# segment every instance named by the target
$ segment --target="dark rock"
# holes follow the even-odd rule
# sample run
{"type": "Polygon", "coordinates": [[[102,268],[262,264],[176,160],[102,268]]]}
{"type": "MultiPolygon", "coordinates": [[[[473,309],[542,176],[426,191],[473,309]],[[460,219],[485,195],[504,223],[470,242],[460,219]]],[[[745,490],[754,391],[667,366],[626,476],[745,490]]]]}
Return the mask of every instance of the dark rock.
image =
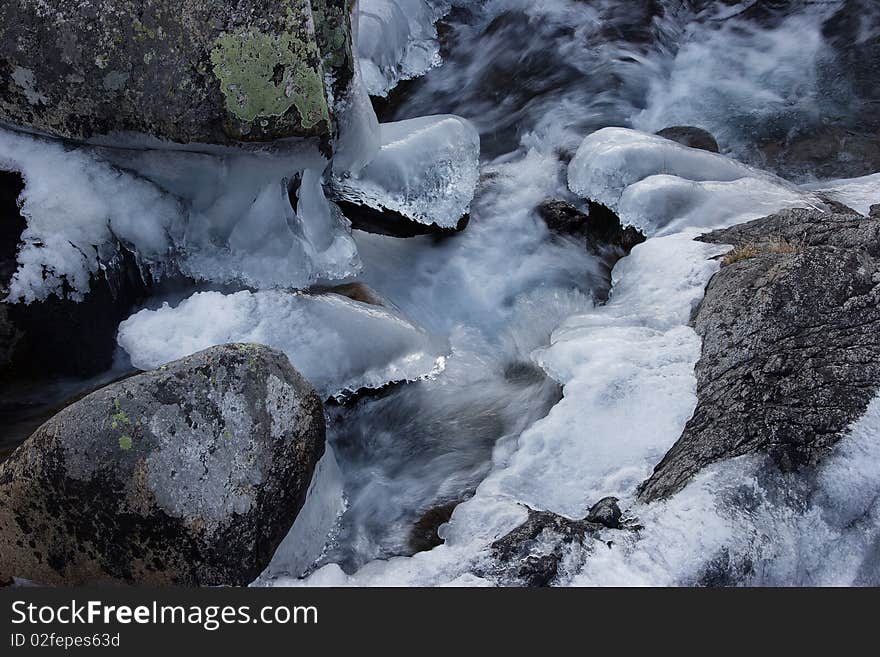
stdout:
{"type": "Polygon", "coordinates": [[[469,223],[470,215],[465,215],[459,219],[455,228],[447,228],[441,227],[436,224],[427,224],[416,221],[400,213],[386,209],[378,209],[352,202],[335,198],[333,199],[344,215],[351,223],[352,228],[366,232],[394,237],[404,238],[425,235],[450,236],[465,229],[469,223]]]}
{"type": "Polygon", "coordinates": [[[663,129],[657,132],[657,135],[689,147],[703,150],[715,153],[719,153],[719,147],[716,140],[712,134],[705,130],[697,127],[689,126],[671,126],[663,129]]]}
{"type": "Polygon", "coordinates": [[[610,249],[615,251],[617,256],[614,261],[627,254],[637,245],[645,241],[645,236],[637,229],[631,226],[623,227],[618,216],[611,210],[602,204],[588,200],[588,213],[583,212],[573,205],[565,201],[549,199],[543,202],[536,209],[552,233],[586,238],[587,249],[597,255],[606,255],[610,249]]]}
{"type": "Polygon", "coordinates": [[[18,199],[24,188],[24,181],[20,173],[8,171],[0,171],[0,293],[17,270],[16,258],[22,233],[26,228],[26,219],[21,215],[18,203],[18,199]]]}
{"type": "Polygon", "coordinates": [[[0,9],[0,120],[59,137],[83,140],[131,131],[181,143],[227,144],[242,141],[263,141],[289,137],[330,136],[330,115],[323,75],[330,74],[339,86],[347,85],[353,70],[348,4],[345,0],[241,0],[231,3],[206,3],[200,0],[155,0],[150,3],[104,0],[100,3],[84,3],[77,0],[55,0],[49,11],[41,0],[4,0],[0,9]]]}
{"type": "Polygon", "coordinates": [[[873,133],[858,129],[851,129],[841,125],[831,125],[810,130],[781,141],[772,140],[759,145],[766,162],[766,167],[786,177],[794,179],[824,179],[857,177],[872,174],[880,169],[880,132],[873,133]]]}
{"type": "MultiPolygon", "coordinates": [[[[616,498],[606,497],[595,504],[583,520],[573,520],[554,513],[527,508],[528,516],[525,522],[491,544],[492,563],[481,575],[491,577],[504,584],[514,584],[532,587],[549,586],[561,573],[566,561],[581,562],[593,548],[593,542],[605,529],[622,529],[621,514],[616,498]]],[[[635,529],[639,528],[630,522],[626,528],[635,529]]]]}
{"type": "MultiPolygon", "coordinates": [[[[10,351],[5,369],[0,360],[0,382],[26,378],[33,379],[57,376],[90,377],[111,368],[116,345],[115,338],[120,322],[129,316],[131,309],[148,295],[149,281],[144,280],[133,255],[122,248],[115,262],[99,277],[93,280],[89,293],[79,302],[53,295],[45,300],[29,303],[0,303],[5,312],[7,325],[12,327],[19,337],[10,351]]],[[[0,314],[0,332],[4,324],[0,314]]]]}
{"type": "Polygon", "coordinates": [[[874,218],[880,219],[880,204],[877,204],[870,207],[869,212],[869,217],[874,218]]]}
{"type": "Polygon", "coordinates": [[[163,585],[245,585],[263,571],[302,507],[315,465],[324,451],[324,419],[322,405],[313,388],[293,369],[285,355],[260,345],[227,345],[216,347],[102,389],[71,405],[41,427],[0,466],[0,581],[15,576],[42,583],[68,585],[109,582],[163,585]]]}
{"type": "Polygon", "coordinates": [[[610,209],[603,204],[588,200],[589,219],[587,231],[588,247],[597,252],[607,245],[620,250],[623,255],[627,255],[636,246],[646,240],[645,235],[635,227],[631,226],[623,227],[618,216],[610,209]]]}
{"type": "Polygon", "coordinates": [[[611,287],[611,271],[618,260],[627,255],[637,245],[647,238],[633,226],[622,227],[619,217],[610,209],[599,203],[588,201],[588,213],[583,212],[569,202],[558,200],[546,200],[538,206],[537,211],[552,233],[584,240],[587,250],[598,258],[602,266],[601,277],[605,282],[594,286],[597,297],[601,301],[606,300],[611,287]]]}
{"type": "Polygon", "coordinates": [[[783,472],[817,464],[866,408],[880,387],[880,305],[880,218],[797,209],[704,235],[704,241],[733,245],[743,250],[726,257],[727,264],[710,280],[704,299],[694,314],[693,325],[703,341],[701,358],[696,367],[698,405],[683,433],[641,488],[640,495],[644,501],[665,497],[681,489],[694,474],[710,463],[749,453],[768,453],[783,472]]]}
{"type": "Polygon", "coordinates": [[[583,520],[571,520],[554,513],[528,509],[528,518],[524,523],[493,543],[491,547],[494,566],[489,574],[506,583],[515,583],[523,586],[536,587],[548,586],[558,576],[561,563],[567,551],[581,547],[587,554],[591,548],[584,540],[600,530],[603,526],[583,520]]]}
{"type": "Polygon", "coordinates": [[[599,524],[611,529],[619,529],[621,526],[621,522],[622,513],[618,505],[618,498],[612,497],[605,497],[598,502],[589,510],[586,521],[596,524],[599,524]]]}
{"type": "MultiPolygon", "coordinates": [[[[92,281],[91,290],[80,303],[53,295],[47,299],[26,304],[0,302],[0,383],[25,379],[43,379],[55,376],[89,377],[109,369],[113,361],[115,338],[119,323],[129,315],[130,309],[148,295],[150,281],[145,280],[133,255],[120,245],[115,259],[92,281]]],[[[17,268],[17,256],[26,222],[16,201],[25,186],[20,174],[13,172],[0,172],[0,300],[17,268]]]]}
{"type": "Polygon", "coordinates": [[[414,553],[428,551],[440,545],[444,542],[438,533],[439,527],[449,521],[455,508],[462,502],[458,500],[431,508],[420,517],[411,530],[408,542],[410,550],[414,553]]]}

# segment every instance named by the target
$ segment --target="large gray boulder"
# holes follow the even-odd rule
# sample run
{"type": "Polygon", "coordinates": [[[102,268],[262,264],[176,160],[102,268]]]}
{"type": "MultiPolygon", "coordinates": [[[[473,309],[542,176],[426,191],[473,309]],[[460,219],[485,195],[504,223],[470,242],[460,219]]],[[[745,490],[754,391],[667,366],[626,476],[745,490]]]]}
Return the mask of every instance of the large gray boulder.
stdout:
{"type": "Polygon", "coordinates": [[[96,0],[88,3],[77,0],[5,0],[0,5],[0,121],[60,137],[83,140],[126,132],[142,133],[173,142],[219,144],[329,135],[332,123],[324,74],[328,74],[337,92],[347,86],[353,71],[350,19],[346,0],[235,0],[209,3],[202,0],[96,0]]]}
{"type": "Polygon", "coordinates": [[[325,428],[322,404],[311,385],[295,371],[284,354],[259,345],[235,344],[213,348],[102,389],[71,405],[42,426],[0,466],[0,582],[16,576],[41,583],[72,585],[105,582],[193,585],[244,585],[254,580],[266,566],[302,507],[316,463],[325,451],[325,428]]]}
{"type": "Polygon", "coordinates": [[[640,490],[642,500],[660,499],[681,489],[702,467],[720,460],[756,452],[769,454],[784,472],[818,463],[856,418],[863,414],[880,385],[880,217],[867,218],[854,214],[795,209],[702,236],[703,241],[735,245],[735,250],[726,256],[721,270],[710,280],[704,299],[694,315],[693,325],[703,341],[701,357],[696,367],[698,405],[683,433],[640,490]]]}

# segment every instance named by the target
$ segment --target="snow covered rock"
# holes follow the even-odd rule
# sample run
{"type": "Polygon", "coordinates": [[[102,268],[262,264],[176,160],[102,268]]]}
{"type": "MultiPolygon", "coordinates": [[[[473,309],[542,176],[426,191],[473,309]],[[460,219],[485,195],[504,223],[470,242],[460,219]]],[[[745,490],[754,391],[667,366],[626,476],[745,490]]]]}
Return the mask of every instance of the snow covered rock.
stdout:
{"type": "Polygon", "coordinates": [[[315,295],[268,291],[255,293],[243,291],[228,296],[217,292],[196,293],[173,308],[167,304],[156,310],[143,310],[121,323],[118,340],[136,367],[147,370],[213,345],[229,342],[255,342],[268,345],[286,353],[294,365],[316,388],[323,398],[355,392],[362,388],[379,388],[391,382],[417,379],[442,369],[449,344],[409,322],[393,309],[358,302],[332,293],[315,295]]]}
{"type": "Polygon", "coordinates": [[[380,125],[381,148],[373,160],[361,170],[348,176],[337,176],[332,180],[330,198],[337,202],[354,227],[387,234],[404,236],[435,232],[448,232],[464,229],[479,177],[480,140],[476,129],[467,120],[451,115],[438,115],[380,125]]]}
{"type": "Polygon", "coordinates": [[[365,85],[370,95],[383,97],[401,81],[421,75],[441,63],[435,23],[443,12],[434,8],[433,3],[423,0],[360,0],[358,4],[357,43],[357,53],[365,85]]]}
{"type": "Polygon", "coordinates": [[[162,585],[246,585],[255,579],[268,563],[302,507],[316,464],[324,452],[325,427],[321,402],[313,388],[293,369],[285,355],[259,345],[231,344],[212,349],[104,388],[67,407],[39,429],[0,466],[0,582],[17,576],[40,583],[69,585],[110,582],[162,585]]]}
{"type": "Polygon", "coordinates": [[[876,337],[880,319],[880,221],[853,214],[834,214],[812,210],[794,209],[705,235],[703,241],[734,245],[721,270],[711,280],[692,322],[702,341],[702,353],[696,368],[698,405],[682,434],[640,490],[644,501],[665,497],[681,489],[693,475],[710,463],[754,452],[769,453],[784,472],[819,462],[863,412],[880,389],[880,349],[876,337]]]}
{"type": "Polygon", "coordinates": [[[880,173],[875,173],[863,177],[839,180],[830,180],[804,185],[804,188],[817,193],[833,202],[840,203],[864,215],[869,215],[874,205],[880,203],[880,173]]]}
{"type": "Polygon", "coordinates": [[[349,14],[345,0],[247,0],[231,3],[157,0],[148,4],[106,0],[99,3],[57,0],[48,12],[40,0],[11,0],[0,5],[0,65],[6,73],[0,88],[0,121],[23,126],[52,135],[80,140],[107,137],[115,140],[119,133],[143,133],[158,139],[182,143],[226,144],[242,141],[257,142],[289,137],[330,136],[331,115],[324,75],[345,86],[353,71],[349,14]]]}

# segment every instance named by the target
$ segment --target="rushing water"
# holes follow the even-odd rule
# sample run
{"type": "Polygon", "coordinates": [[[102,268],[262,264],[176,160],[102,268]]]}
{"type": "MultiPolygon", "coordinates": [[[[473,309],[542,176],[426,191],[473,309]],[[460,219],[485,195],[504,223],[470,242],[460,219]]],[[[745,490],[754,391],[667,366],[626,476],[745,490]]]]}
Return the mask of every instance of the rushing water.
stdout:
{"type": "Polygon", "coordinates": [[[812,130],[833,119],[848,125],[864,119],[864,105],[854,101],[854,89],[841,93],[840,73],[825,23],[844,5],[840,2],[747,2],[492,0],[485,2],[456,2],[441,27],[443,64],[419,79],[404,83],[379,105],[382,121],[453,112],[476,124],[482,139],[482,177],[468,230],[440,243],[431,237],[404,240],[360,234],[356,238],[365,269],[361,278],[427,329],[450,336],[454,351],[447,370],[436,379],[409,385],[331,412],[330,437],[343,474],[347,508],[321,563],[340,563],[349,573],[369,560],[413,552],[409,534],[418,517],[430,508],[466,499],[518,435],[550,409],[559,397],[558,387],[530,365],[529,353],[547,342],[550,333],[564,317],[589,308],[607,283],[600,264],[575,243],[551,238],[535,212],[536,205],[547,198],[573,199],[564,181],[565,166],[584,135],[606,126],[627,126],[652,131],[671,125],[697,125],[713,132],[725,153],[758,165],[767,164],[761,146],[812,130]]]}

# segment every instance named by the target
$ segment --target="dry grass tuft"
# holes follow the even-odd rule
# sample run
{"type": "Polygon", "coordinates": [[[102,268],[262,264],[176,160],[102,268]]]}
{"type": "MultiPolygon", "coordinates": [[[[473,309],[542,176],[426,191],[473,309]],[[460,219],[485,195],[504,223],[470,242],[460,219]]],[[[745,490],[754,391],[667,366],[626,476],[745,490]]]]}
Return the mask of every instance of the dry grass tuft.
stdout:
{"type": "Polygon", "coordinates": [[[773,253],[785,254],[798,253],[804,251],[805,245],[802,241],[798,242],[793,242],[780,238],[774,238],[764,242],[752,242],[738,246],[724,256],[722,260],[722,266],[727,266],[737,262],[754,258],[764,254],[773,253]]]}

